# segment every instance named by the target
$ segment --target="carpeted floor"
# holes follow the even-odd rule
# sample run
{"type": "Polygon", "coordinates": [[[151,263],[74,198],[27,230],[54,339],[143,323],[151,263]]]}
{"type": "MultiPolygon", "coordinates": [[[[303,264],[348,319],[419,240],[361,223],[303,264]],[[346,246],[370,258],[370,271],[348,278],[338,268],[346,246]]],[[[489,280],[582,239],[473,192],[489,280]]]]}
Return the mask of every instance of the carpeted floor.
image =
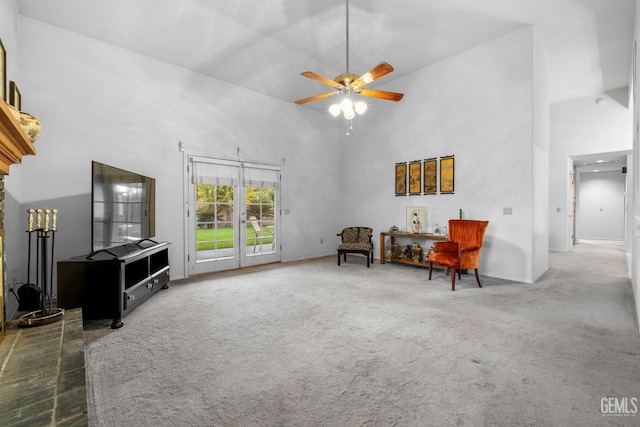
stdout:
{"type": "Polygon", "coordinates": [[[463,276],[452,293],[448,277],[434,271],[434,280],[427,282],[427,270],[376,262],[368,270],[364,259],[353,255],[339,268],[334,257],[200,277],[175,284],[154,296],[126,317],[123,329],[85,332],[92,338],[86,350],[90,426],[569,426],[640,425],[640,414],[632,413],[634,400],[640,398],[640,342],[622,243],[578,244],[571,253],[551,253],[549,272],[536,284],[522,284],[482,277],[483,289],[476,287],[473,275],[463,276]],[[628,402],[627,415],[602,414],[602,399],[611,397],[628,402]]]}

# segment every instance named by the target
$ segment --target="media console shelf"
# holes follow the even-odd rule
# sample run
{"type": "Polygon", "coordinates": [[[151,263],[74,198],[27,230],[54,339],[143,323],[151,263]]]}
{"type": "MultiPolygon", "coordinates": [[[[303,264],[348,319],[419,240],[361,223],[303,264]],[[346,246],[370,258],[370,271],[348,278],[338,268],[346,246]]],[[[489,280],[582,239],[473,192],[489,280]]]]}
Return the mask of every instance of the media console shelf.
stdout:
{"type": "Polygon", "coordinates": [[[71,258],[57,263],[57,273],[58,307],[66,309],[82,307],[84,319],[113,319],[111,327],[115,329],[123,326],[122,318],[133,310],[161,288],[167,288],[170,280],[168,242],[158,243],[148,240],[134,244],[128,244],[111,248],[107,251],[103,251],[71,258]]]}
{"type": "MultiPolygon", "coordinates": [[[[396,238],[402,238],[414,241],[423,240],[446,241],[448,236],[444,235],[437,235],[428,233],[422,234],[417,234],[405,232],[380,232],[380,264],[384,264],[387,261],[422,267],[428,267],[429,264],[424,255],[423,260],[417,261],[405,258],[393,258],[388,254],[386,252],[386,238],[389,237],[390,239],[388,247],[393,247],[396,238]]],[[[444,267],[434,264],[435,267],[443,268],[444,267]]],[[[428,249],[423,247],[425,254],[428,249]]]]}

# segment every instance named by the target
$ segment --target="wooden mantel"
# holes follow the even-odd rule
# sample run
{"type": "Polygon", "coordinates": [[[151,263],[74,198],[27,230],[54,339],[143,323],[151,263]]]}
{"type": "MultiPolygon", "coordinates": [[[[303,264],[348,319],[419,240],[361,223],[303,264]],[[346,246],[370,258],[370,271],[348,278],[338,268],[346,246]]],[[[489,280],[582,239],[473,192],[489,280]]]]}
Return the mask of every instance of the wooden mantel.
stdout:
{"type": "Polygon", "coordinates": [[[35,155],[36,152],[33,144],[24,132],[17,121],[12,114],[6,102],[0,99],[0,174],[9,175],[9,167],[13,164],[20,163],[23,155],[35,155]]]}

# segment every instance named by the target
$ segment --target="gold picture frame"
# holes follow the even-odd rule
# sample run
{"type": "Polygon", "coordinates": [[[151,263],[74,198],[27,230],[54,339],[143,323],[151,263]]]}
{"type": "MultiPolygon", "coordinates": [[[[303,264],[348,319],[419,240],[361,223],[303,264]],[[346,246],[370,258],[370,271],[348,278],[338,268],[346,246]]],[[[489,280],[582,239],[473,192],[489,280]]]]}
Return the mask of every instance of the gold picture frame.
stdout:
{"type": "Polygon", "coordinates": [[[21,111],[21,93],[17,85],[14,81],[10,81],[9,86],[9,104],[13,106],[19,111],[21,111]]]}
{"type": "Polygon", "coordinates": [[[437,194],[437,159],[435,158],[424,159],[423,166],[423,193],[426,195],[430,195],[437,194]]]}
{"type": "Polygon", "coordinates": [[[395,196],[405,196],[407,191],[407,183],[406,185],[407,177],[407,163],[396,163],[395,168],[395,196]]]}
{"type": "Polygon", "coordinates": [[[422,165],[420,160],[409,162],[409,171],[408,175],[409,179],[409,195],[421,195],[422,191],[422,165]]]}
{"type": "Polygon", "coordinates": [[[455,175],[455,171],[454,156],[440,157],[440,194],[454,194],[455,175]]]}
{"type": "Polygon", "coordinates": [[[0,40],[0,99],[7,101],[6,82],[7,73],[6,70],[6,51],[1,39],[0,40]]]}

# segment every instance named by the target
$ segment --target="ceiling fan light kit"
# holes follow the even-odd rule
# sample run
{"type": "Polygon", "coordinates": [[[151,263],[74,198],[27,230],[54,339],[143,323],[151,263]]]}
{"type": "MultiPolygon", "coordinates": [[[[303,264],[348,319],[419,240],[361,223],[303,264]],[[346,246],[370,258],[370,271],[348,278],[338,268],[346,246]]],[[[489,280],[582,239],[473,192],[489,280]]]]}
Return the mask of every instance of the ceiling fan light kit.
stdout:
{"type": "Polygon", "coordinates": [[[343,117],[349,122],[347,133],[349,136],[349,129],[353,129],[351,121],[357,114],[362,115],[367,109],[367,104],[363,101],[359,100],[356,96],[368,97],[397,102],[404,98],[402,93],[391,92],[378,90],[364,89],[364,86],[387,74],[394,70],[392,66],[383,61],[371,70],[361,76],[349,72],[349,0],[346,0],[346,58],[347,72],[337,76],[332,80],[310,71],[303,72],[301,75],[329,86],[334,87],[333,91],[294,101],[299,105],[340,94],[344,95],[342,100],[333,104],[329,108],[329,112],[333,117],[337,117],[342,113],[343,117]]]}

